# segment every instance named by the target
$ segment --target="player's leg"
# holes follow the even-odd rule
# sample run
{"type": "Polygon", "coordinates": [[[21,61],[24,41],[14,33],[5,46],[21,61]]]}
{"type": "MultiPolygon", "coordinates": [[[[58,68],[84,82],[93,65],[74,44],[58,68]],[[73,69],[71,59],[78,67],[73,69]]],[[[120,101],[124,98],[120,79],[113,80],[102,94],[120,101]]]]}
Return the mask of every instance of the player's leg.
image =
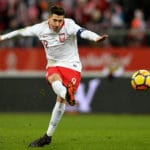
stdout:
{"type": "Polygon", "coordinates": [[[67,100],[67,101],[71,106],[75,105],[75,99],[74,97],[75,91],[77,88],[80,81],[80,73],[77,72],[73,70],[67,68],[61,67],[51,67],[47,69],[46,78],[51,86],[52,86],[52,88],[56,95],[60,96],[63,99],[67,100]],[[77,81],[76,79],[77,76],[77,81]]]}
{"type": "Polygon", "coordinates": [[[64,100],[58,96],[57,97],[57,101],[52,112],[51,118],[49,124],[48,130],[47,131],[47,135],[51,137],[52,137],[55,131],[57,126],[63,115],[65,111],[65,106],[66,106],[65,102],[66,104],[65,100],[64,100]]]}
{"type": "Polygon", "coordinates": [[[53,74],[47,77],[47,79],[49,83],[52,87],[52,88],[56,95],[61,97],[63,99],[67,98],[66,97],[67,90],[65,86],[63,85],[62,80],[62,79],[58,73],[53,73],[53,74]]]}
{"type": "Polygon", "coordinates": [[[43,137],[41,137],[35,140],[29,144],[29,147],[44,147],[42,146],[47,145],[51,143],[52,138],[46,134],[44,134],[43,137]]]}
{"type": "MultiPolygon", "coordinates": [[[[69,93],[72,93],[73,97],[74,95],[74,90],[72,86],[70,85],[73,85],[72,82],[70,82],[65,79],[60,77],[63,74],[61,73],[60,75],[56,73],[54,73],[47,78],[49,83],[50,83],[54,91],[57,95],[57,99],[56,103],[52,112],[52,114],[49,125],[46,135],[52,138],[53,135],[59,122],[61,119],[65,111],[66,102],[65,100],[68,95],[68,98],[69,93]],[[63,85],[66,85],[65,81],[66,82],[68,82],[67,87],[67,88],[63,85]]],[[[73,105],[76,103],[70,103],[73,105]]],[[[74,97],[72,98],[74,99],[74,97]]]]}
{"type": "Polygon", "coordinates": [[[48,129],[46,134],[44,134],[44,136],[32,142],[29,146],[32,147],[41,147],[51,142],[52,136],[58,124],[64,113],[65,109],[65,99],[67,99],[67,100],[70,105],[74,105],[75,103],[74,97],[74,93],[78,86],[80,81],[80,74],[71,70],[63,68],[60,68],[59,72],[57,73],[58,70],[54,70],[57,68],[53,68],[52,70],[50,69],[48,73],[47,71],[47,78],[50,85],[52,86],[53,90],[57,95],[57,101],[52,112],[52,114],[48,129]],[[61,78],[61,75],[62,73],[64,78],[61,78]]]}
{"type": "Polygon", "coordinates": [[[46,135],[45,133],[43,137],[41,137],[38,139],[34,141],[29,144],[29,147],[42,147],[42,146],[50,144],[52,139],[53,133],[55,132],[56,128],[64,113],[65,109],[65,100],[64,100],[58,96],[57,95],[57,100],[55,105],[53,109],[50,121],[47,131],[46,135]]]}
{"type": "Polygon", "coordinates": [[[68,82],[67,87],[64,86],[60,80],[55,80],[57,81],[52,82],[52,85],[51,83],[54,93],[55,91],[56,95],[60,96],[61,98],[66,100],[69,104],[69,105],[74,106],[75,104],[75,96],[74,98],[75,91],[73,83],[71,82],[72,81],[68,82]]]}
{"type": "Polygon", "coordinates": [[[59,74],[60,74],[57,69],[58,68],[50,68],[52,69],[48,70],[46,78],[51,86],[53,90],[57,96],[56,104],[55,105],[53,109],[49,125],[47,131],[47,133],[43,135],[45,136],[39,138],[35,140],[29,144],[29,147],[41,147],[45,145],[47,145],[51,142],[52,138],[52,136],[58,124],[64,113],[65,109],[65,105],[66,101],[64,100],[66,96],[67,91],[66,87],[62,84],[62,79],[59,74]]]}
{"type": "Polygon", "coordinates": [[[61,73],[63,81],[63,84],[66,88],[67,89],[65,98],[66,100],[69,104],[69,105],[74,106],[75,104],[75,93],[79,85],[81,77],[80,72],[67,68],[63,67],[58,67],[60,73],[61,73]]]}
{"type": "Polygon", "coordinates": [[[48,81],[51,85],[55,94],[59,96],[63,99],[67,100],[67,101],[71,106],[75,105],[75,100],[74,96],[75,92],[74,85],[71,81],[68,81],[68,84],[65,86],[63,85],[62,80],[59,75],[60,74],[56,74],[56,73],[48,77],[48,81]]]}

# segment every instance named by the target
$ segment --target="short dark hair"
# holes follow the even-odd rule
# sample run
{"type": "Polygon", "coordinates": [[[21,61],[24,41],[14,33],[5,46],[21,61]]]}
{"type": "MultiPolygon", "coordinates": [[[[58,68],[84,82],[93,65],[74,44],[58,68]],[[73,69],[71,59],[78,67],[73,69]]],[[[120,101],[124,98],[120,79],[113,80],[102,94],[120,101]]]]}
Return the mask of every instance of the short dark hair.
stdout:
{"type": "Polygon", "coordinates": [[[55,14],[61,16],[59,15],[65,16],[65,12],[64,8],[60,7],[62,6],[56,5],[54,5],[50,7],[49,15],[55,14]]]}

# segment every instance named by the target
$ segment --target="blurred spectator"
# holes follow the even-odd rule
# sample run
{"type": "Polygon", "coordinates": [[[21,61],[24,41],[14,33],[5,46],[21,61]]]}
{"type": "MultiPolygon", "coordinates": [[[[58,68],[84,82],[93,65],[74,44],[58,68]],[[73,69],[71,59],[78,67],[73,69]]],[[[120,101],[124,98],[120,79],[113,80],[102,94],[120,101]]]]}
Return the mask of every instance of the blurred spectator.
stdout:
{"type": "MultiPolygon", "coordinates": [[[[1,34],[9,30],[13,30],[17,29],[33,24],[40,22],[42,20],[46,20],[49,15],[48,11],[50,4],[56,3],[63,6],[66,11],[66,17],[70,17],[74,19],[77,23],[84,27],[94,31],[98,33],[108,32],[110,38],[104,42],[102,46],[123,46],[127,45],[125,40],[127,36],[127,38],[129,45],[140,45],[145,44],[145,36],[146,22],[143,11],[139,9],[136,10],[136,0],[129,1],[123,0],[55,0],[51,1],[47,0],[0,0],[0,32],[1,34]],[[131,11],[126,5],[133,4],[129,7],[134,9],[132,11],[135,10],[133,18],[131,18],[131,11]],[[124,29],[130,29],[129,35],[126,33],[124,29]],[[130,23],[131,20],[131,25],[130,23]]],[[[4,41],[4,43],[0,45],[1,48],[5,46],[12,47],[14,46],[19,47],[26,47],[41,46],[35,38],[27,38],[23,40],[15,39],[10,42],[8,40],[6,45],[4,41]]],[[[94,44],[84,41],[79,41],[79,44],[85,44],[92,45],[94,44]]]]}
{"type": "Polygon", "coordinates": [[[119,46],[123,45],[125,38],[125,37],[122,33],[121,35],[121,30],[125,29],[126,24],[125,26],[124,16],[124,12],[123,9],[121,5],[117,3],[112,3],[111,6],[111,26],[109,30],[113,29],[116,32],[114,33],[110,36],[110,40],[111,44],[115,46],[119,46]],[[116,33],[118,34],[115,34],[116,33]]]}
{"type": "Polygon", "coordinates": [[[101,18],[102,20],[101,16],[102,17],[101,11],[100,10],[96,8],[97,9],[93,9],[90,14],[89,16],[89,20],[85,25],[86,27],[97,32],[100,32],[101,18]]]}
{"type": "Polygon", "coordinates": [[[97,4],[97,7],[103,12],[107,9],[109,8],[110,2],[109,0],[96,0],[97,4]]]}
{"type": "Polygon", "coordinates": [[[145,40],[146,38],[145,42],[147,46],[150,46],[150,17],[148,17],[148,19],[146,23],[147,27],[146,26],[147,30],[146,35],[145,40]]]}
{"type": "Polygon", "coordinates": [[[61,4],[65,10],[66,12],[66,17],[73,17],[73,9],[75,4],[75,0],[63,0],[61,3],[61,4]]]}
{"type": "Polygon", "coordinates": [[[32,24],[36,24],[39,20],[39,12],[37,7],[35,6],[37,5],[33,5],[29,7],[27,12],[28,12],[29,23],[30,22],[32,24]]]}
{"type": "Polygon", "coordinates": [[[101,28],[106,30],[110,28],[111,26],[111,21],[112,13],[110,9],[106,9],[103,13],[101,25],[100,26],[101,28]]]}
{"type": "Polygon", "coordinates": [[[48,11],[49,7],[47,1],[45,0],[41,0],[39,3],[39,7],[40,13],[38,13],[42,15],[41,16],[40,18],[43,20],[46,20],[48,17],[49,16],[48,11]]]}
{"type": "Polygon", "coordinates": [[[117,53],[112,53],[114,54],[107,55],[107,57],[105,61],[104,67],[102,71],[102,74],[107,77],[108,77],[108,79],[112,80],[112,79],[122,76],[124,72],[124,64],[120,57],[117,53]]]}
{"type": "Polygon", "coordinates": [[[0,0],[0,32],[2,32],[2,31],[7,29],[8,27],[8,19],[7,15],[8,7],[8,1],[6,0],[0,0]]]}
{"type": "Polygon", "coordinates": [[[85,10],[85,6],[86,6],[88,0],[76,0],[74,12],[74,17],[78,24],[79,23],[81,26],[85,26],[86,22],[87,24],[88,19],[89,19],[87,14],[85,10]]]}
{"type": "Polygon", "coordinates": [[[119,28],[124,28],[125,24],[124,19],[124,13],[121,5],[117,3],[112,3],[111,10],[112,10],[111,23],[112,28],[119,29],[117,28],[121,29],[119,28]]]}
{"type": "Polygon", "coordinates": [[[145,40],[145,35],[146,23],[144,19],[144,15],[142,10],[138,9],[137,8],[134,12],[134,16],[132,20],[131,21],[129,35],[130,45],[139,46],[139,45],[143,45],[145,40]]]}

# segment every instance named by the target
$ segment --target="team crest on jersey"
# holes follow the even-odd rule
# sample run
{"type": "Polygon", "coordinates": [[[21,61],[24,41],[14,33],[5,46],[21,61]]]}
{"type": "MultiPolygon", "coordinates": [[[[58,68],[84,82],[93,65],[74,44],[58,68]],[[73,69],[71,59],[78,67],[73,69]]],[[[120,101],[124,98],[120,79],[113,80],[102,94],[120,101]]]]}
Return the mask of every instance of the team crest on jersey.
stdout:
{"type": "Polygon", "coordinates": [[[60,42],[64,42],[65,40],[65,33],[61,33],[60,35],[59,33],[59,40],[60,42]]]}

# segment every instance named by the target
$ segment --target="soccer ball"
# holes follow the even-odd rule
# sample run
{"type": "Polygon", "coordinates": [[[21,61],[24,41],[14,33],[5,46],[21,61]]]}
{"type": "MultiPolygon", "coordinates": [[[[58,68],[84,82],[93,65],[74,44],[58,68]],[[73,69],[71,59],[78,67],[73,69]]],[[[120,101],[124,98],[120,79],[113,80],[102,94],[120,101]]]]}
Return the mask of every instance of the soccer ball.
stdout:
{"type": "Polygon", "coordinates": [[[131,79],[131,85],[133,89],[138,90],[147,90],[150,86],[150,72],[147,70],[139,70],[135,72],[134,72],[131,79]]]}

